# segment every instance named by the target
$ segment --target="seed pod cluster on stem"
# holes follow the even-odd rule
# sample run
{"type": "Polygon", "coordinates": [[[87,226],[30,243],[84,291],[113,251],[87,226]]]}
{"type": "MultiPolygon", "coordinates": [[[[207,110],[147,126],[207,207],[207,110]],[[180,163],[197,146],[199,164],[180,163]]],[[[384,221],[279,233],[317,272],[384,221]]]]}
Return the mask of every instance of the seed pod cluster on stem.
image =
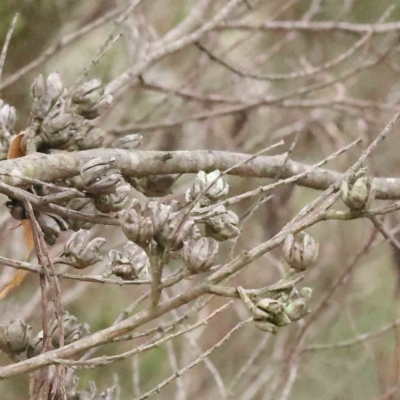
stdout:
{"type": "Polygon", "coordinates": [[[177,205],[176,203],[166,204],[162,204],[156,201],[149,201],[146,205],[141,205],[137,199],[135,199],[128,210],[124,211],[120,213],[122,231],[129,240],[140,245],[148,245],[161,230],[166,223],[170,214],[174,210],[177,205]]]}
{"type": "MultiPolygon", "coordinates": [[[[62,317],[62,321],[64,337],[64,344],[70,344],[80,339],[81,338],[90,334],[90,328],[88,324],[79,322],[76,316],[70,314],[68,311],[64,311],[62,317]]],[[[37,335],[31,340],[27,352],[27,357],[30,358],[34,357],[42,353],[44,344],[43,342],[44,338],[43,331],[39,331],[37,335]]],[[[56,319],[51,325],[49,329],[49,336],[51,339],[51,343],[52,347],[56,348],[60,347],[60,340],[61,334],[59,328],[59,323],[56,319]]]]}
{"type": "Polygon", "coordinates": [[[111,95],[105,93],[100,79],[94,79],[80,84],[74,88],[71,94],[65,89],[58,73],[51,73],[45,81],[43,75],[38,75],[31,86],[31,97],[33,101],[31,114],[32,122],[23,132],[23,146],[28,154],[36,151],[47,152],[52,149],[72,151],[101,147],[105,137],[105,131],[94,126],[91,120],[99,116],[111,103],[113,99],[111,95]]]}
{"type": "Polygon", "coordinates": [[[109,94],[105,94],[101,79],[93,79],[83,83],[76,87],[72,93],[72,102],[75,107],[75,111],[80,115],[89,120],[97,118],[111,103],[113,101],[113,97],[109,94]]]}
{"type": "MultiPolygon", "coordinates": [[[[65,311],[62,317],[62,321],[64,336],[64,344],[69,344],[74,342],[85,336],[90,335],[89,325],[86,323],[80,323],[76,316],[72,315],[67,311],[65,311]]],[[[52,344],[57,349],[60,345],[60,336],[59,325],[57,321],[54,321],[53,325],[50,328],[50,333],[52,344]]]]}
{"type": "MultiPolygon", "coordinates": [[[[32,335],[32,327],[21,320],[13,320],[6,324],[0,324],[0,351],[4,352],[11,358],[18,361],[33,357],[39,354],[43,351],[43,331],[40,331],[34,338],[32,335]]],[[[62,320],[64,335],[64,343],[69,344],[89,334],[89,325],[85,323],[79,323],[76,317],[65,311],[62,320]]],[[[54,321],[49,330],[49,334],[52,342],[52,346],[59,347],[59,343],[60,335],[58,321],[54,321]]]]}
{"type": "Polygon", "coordinates": [[[286,326],[305,317],[311,312],[309,304],[312,293],[312,288],[304,287],[299,290],[295,288],[281,291],[276,294],[275,298],[266,297],[255,301],[251,299],[243,288],[238,288],[238,293],[253,316],[255,326],[260,330],[274,334],[277,334],[279,328],[286,326]]]}

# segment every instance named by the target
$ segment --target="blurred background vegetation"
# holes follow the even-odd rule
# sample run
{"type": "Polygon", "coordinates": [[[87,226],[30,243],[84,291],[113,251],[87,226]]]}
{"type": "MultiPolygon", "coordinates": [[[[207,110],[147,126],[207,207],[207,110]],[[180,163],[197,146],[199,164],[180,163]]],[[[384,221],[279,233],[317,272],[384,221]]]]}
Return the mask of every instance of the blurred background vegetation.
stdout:
{"type": "MultiPolygon", "coordinates": [[[[257,80],[237,75],[212,60],[194,45],[160,59],[143,74],[144,81],[169,88],[184,88],[202,95],[218,94],[244,100],[259,96],[276,97],[301,87],[336,77],[389,46],[393,51],[381,62],[333,85],[299,98],[308,100],[350,98],[374,103],[369,108],[333,105],[309,107],[256,107],[218,118],[193,121],[189,116],[218,108],[219,104],[153,90],[136,81],[115,99],[114,107],[97,123],[108,130],[133,122],[144,136],[143,149],[166,150],[208,149],[252,153],[283,138],[287,150],[297,135],[299,139],[291,158],[310,164],[322,159],[358,137],[363,137],[365,147],[389,120],[400,100],[400,49],[397,31],[382,35],[376,35],[337,67],[303,78],[278,81],[257,80]],[[184,121],[169,128],[156,126],[166,121],[184,121]],[[391,110],[379,108],[375,103],[388,105],[391,110]]],[[[20,13],[3,72],[1,98],[18,109],[18,131],[27,125],[30,109],[29,86],[36,75],[58,71],[67,87],[74,84],[90,64],[115,28],[113,19],[56,52],[37,68],[9,85],[7,80],[22,68],[35,60],[63,37],[70,35],[117,7],[124,7],[129,2],[121,0],[1,0],[0,5],[0,45],[16,12],[20,13]]],[[[303,352],[296,381],[288,398],[299,400],[312,398],[328,400],[400,398],[393,389],[399,384],[400,345],[398,328],[394,327],[370,340],[346,347],[303,352]]],[[[328,305],[313,324],[304,345],[334,343],[376,330],[398,319],[398,269],[392,249],[377,233],[368,251],[357,260],[355,268],[331,298],[328,305]]],[[[308,69],[334,59],[354,45],[360,36],[339,31],[321,32],[301,32],[216,30],[208,34],[200,43],[231,64],[261,75],[288,73],[308,69]]],[[[305,322],[301,322],[268,339],[249,323],[210,356],[227,388],[255,348],[264,340],[263,349],[234,389],[233,399],[270,399],[274,380],[279,379],[287,350],[305,322]]],[[[150,43],[160,38],[186,19],[197,2],[186,0],[145,0],[120,27],[123,35],[90,71],[90,75],[108,82],[139,61],[150,43]]],[[[313,21],[347,21],[357,23],[375,23],[392,4],[396,6],[385,22],[400,20],[400,0],[281,1],[247,1],[234,18],[253,23],[269,20],[299,20],[314,6],[313,21]]],[[[365,220],[350,222],[328,222],[309,229],[321,244],[321,256],[316,266],[306,274],[305,284],[314,288],[313,308],[317,307],[336,279],[354,260],[374,233],[373,224],[365,220]]],[[[92,332],[110,325],[127,306],[144,291],[138,287],[103,286],[64,280],[62,284],[64,304],[69,311],[90,324],[92,332]]],[[[133,369],[139,367],[140,387],[144,393],[172,373],[166,349],[160,348],[146,353],[138,358],[79,373],[81,387],[93,379],[101,389],[119,382],[122,399],[133,398],[133,369]]],[[[304,206],[319,194],[310,189],[288,186],[273,193],[275,197],[261,206],[246,225],[236,250],[250,248],[272,236],[304,206]]],[[[38,330],[40,325],[38,277],[30,275],[22,285],[0,304],[1,323],[15,317],[25,319],[38,330]]],[[[246,310],[238,303],[193,335],[203,351],[217,342],[239,320],[247,317],[246,310]]],[[[276,281],[280,273],[280,249],[260,259],[234,280],[247,288],[262,286],[276,281]]],[[[371,157],[369,167],[374,176],[400,176],[398,128],[371,157]]],[[[202,362],[183,377],[190,398],[216,399],[221,397],[214,379],[202,362]]],[[[21,230],[2,205],[1,212],[0,255],[22,259],[21,230]]],[[[4,399],[26,399],[28,389],[26,377],[0,382],[0,391],[4,399]]],[[[186,338],[172,341],[180,367],[184,366],[201,354],[186,338]]],[[[95,228],[95,233],[108,237],[107,250],[121,247],[126,239],[114,228],[95,228]]],[[[266,184],[268,180],[228,178],[234,194],[266,184]]],[[[360,155],[360,148],[354,148],[327,166],[343,172],[360,155]]],[[[189,185],[191,177],[181,177],[172,196],[179,199],[189,185]]],[[[210,2],[204,18],[210,18],[227,2],[217,0],[210,2]]],[[[158,397],[164,399],[176,399],[176,385],[171,383],[158,397]]],[[[132,344],[106,346],[106,354],[129,349],[132,344]]],[[[394,230],[398,224],[396,214],[385,218],[385,225],[394,230]]],[[[4,268],[0,280],[2,287],[15,272],[4,268]]],[[[243,201],[235,210],[242,215],[252,203],[243,201]]],[[[208,312],[223,303],[216,298],[206,308],[208,312]]],[[[189,283],[183,283],[166,292],[171,296],[189,283]]],[[[52,254],[59,254],[62,248],[61,244],[52,247],[52,254]]],[[[230,246],[226,244],[225,261],[229,256],[230,246]]],[[[10,361],[1,356],[1,365],[10,361]]]]}

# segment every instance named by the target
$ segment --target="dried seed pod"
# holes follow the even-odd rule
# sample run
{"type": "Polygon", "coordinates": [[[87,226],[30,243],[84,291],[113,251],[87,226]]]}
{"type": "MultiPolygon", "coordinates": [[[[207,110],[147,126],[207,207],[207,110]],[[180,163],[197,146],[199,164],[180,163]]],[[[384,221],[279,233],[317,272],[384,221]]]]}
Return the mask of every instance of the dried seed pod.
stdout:
{"type": "MultiPolygon", "coordinates": [[[[81,338],[90,334],[89,325],[85,323],[83,324],[78,322],[78,319],[67,311],[65,311],[63,315],[62,322],[64,333],[64,344],[69,344],[81,338]]],[[[60,335],[58,321],[54,321],[53,325],[50,328],[50,332],[52,340],[53,347],[59,347],[60,341],[59,343],[60,335]]]]}
{"type": "Polygon", "coordinates": [[[103,95],[101,99],[90,109],[85,109],[81,108],[80,114],[86,118],[87,119],[94,119],[100,116],[109,106],[113,101],[113,96],[109,94],[107,95],[103,95]]]}
{"type": "MultiPolygon", "coordinates": [[[[270,322],[276,326],[280,327],[288,325],[291,321],[285,313],[285,308],[283,303],[277,300],[265,298],[257,302],[256,306],[257,310],[260,310],[268,314],[267,321],[270,322]]],[[[255,315],[255,321],[257,319],[255,315]]]]}
{"type": "Polygon", "coordinates": [[[217,178],[221,175],[219,170],[216,170],[208,174],[203,171],[199,171],[195,178],[195,180],[190,189],[187,190],[185,196],[185,201],[190,202],[197,198],[202,192],[203,194],[199,201],[199,206],[206,206],[210,205],[213,201],[219,200],[225,197],[229,190],[229,185],[224,182],[222,178],[217,178]]]}
{"type": "Polygon", "coordinates": [[[53,215],[45,214],[42,213],[37,216],[37,221],[39,224],[43,233],[46,243],[51,246],[55,244],[59,236],[61,231],[64,231],[68,229],[67,223],[61,218],[57,216],[53,215]]]}
{"type": "Polygon", "coordinates": [[[92,79],[92,80],[85,82],[81,84],[76,88],[72,94],[72,101],[75,103],[82,103],[91,102],[91,98],[90,95],[94,93],[98,93],[101,88],[102,83],[100,79],[92,79]]]}
{"type": "Polygon", "coordinates": [[[80,150],[86,150],[103,147],[102,146],[106,135],[106,130],[99,128],[90,128],[83,136],[82,134],[82,139],[77,142],[77,145],[80,150]]]}
{"type": "Polygon", "coordinates": [[[146,218],[142,216],[134,209],[130,209],[130,210],[126,212],[122,221],[121,222],[123,231],[126,237],[136,243],[144,244],[148,244],[153,238],[155,234],[155,228],[152,219],[148,217],[146,218]]]}
{"type": "Polygon", "coordinates": [[[285,308],[285,312],[288,317],[291,321],[297,321],[303,318],[308,315],[311,311],[309,308],[308,302],[306,299],[302,298],[298,298],[298,299],[291,300],[285,308]]]}
{"type": "Polygon", "coordinates": [[[46,83],[48,96],[53,100],[57,99],[62,93],[63,89],[63,87],[61,79],[58,73],[51,73],[48,77],[46,83]]]}
{"type": "Polygon", "coordinates": [[[154,201],[149,202],[142,208],[136,199],[128,211],[126,211],[121,214],[121,225],[124,233],[128,239],[140,245],[147,245],[161,229],[166,222],[170,212],[171,208],[170,206],[164,205],[154,201]]]}
{"type": "Polygon", "coordinates": [[[284,307],[282,303],[280,301],[269,298],[263,298],[256,303],[256,307],[268,313],[269,314],[273,314],[273,315],[283,311],[284,307]]]}
{"type": "Polygon", "coordinates": [[[57,115],[52,118],[48,118],[46,117],[43,123],[42,130],[42,131],[46,131],[47,134],[52,135],[55,133],[65,129],[71,125],[73,121],[73,117],[74,118],[72,114],[59,114],[61,115],[57,115]]]}
{"type": "Polygon", "coordinates": [[[50,81],[50,90],[49,92],[44,80],[43,75],[39,74],[35,79],[32,84],[30,89],[30,93],[33,100],[32,112],[31,115],[35,119],[43,120],[51,108],[53,104],[55,99],[63,92],[59,90],[59,84],[58,79],[56,75],[49,76],[47,80],[50,81]]]}
{"type": "Polygon", "coordinates": [[[313,292],[313,289],[309,287],[304,287],[299,290],[299,296],[308,300],[310,300],[313,292]]]}
{"type": "Polygon", "coordinates": [[[131,186],[128,184],[121,184],[116,187],[115,193],[104,195],[96,196],[94,199],[94,205],[100,212],[105,213],[118,212],[125,208],[129,198],[128,196],[131,190],[131,186]]]}
{"type": "Polygon", "coordinates": [[[89,161],[82,166],[80,173],[85,191],[92,195],[101,195],[113,193],[116,191],[116,187],[122,179],[122,177],[119,171],[115,169],[111,169],[111,165],[116,159],[112,156],[106,156],[104,157],[99,157],[89,161]]]}
{"type": "Polygon", "coordinates": [[[180,208],[180,204],[177,200],[173,200],[167,204],[163,204],[156,201],[149,201],[147,206],[152,212],[152,216],[157,232],[166,224],[168,219],[170,215],[177,212],[180,208]]]}
{"type": "Polygon", "coordinates": [[[101,80],[97,79],[93,79],[78,86],[72,95],[72,101],[76,106],[76,112],[82,116],[87,119],[93,119],[98,117],[109,105],[113,100],[113,96],[104,93],[104,89],[102,87],[101,80]]]}
{"type": "Polygon", "coordinates": [[[360,210],[368,208],[371,204],[374,199],[375,195],[375,188],[372,177],[361,177],[352,182],[352,179],[344,179],[341,184],[340,192],[343,202],[352,210],[360,210]]]}
{"type": "Polygon", "coordinates": [[[147,274],[149,267],[149,259],[145,251],[138,245],[132,242],[129,242],[123,247],[122,252],[115,250],[111,250],[109,254],[110,263],[109,266],[110,273],[111,273],[125,280],[130,280],[141,279],[147,274]]]}
{"type": "Polygon", "coordinates": [[[290,320],[284,311],[284,306],[282,302],[272,299],[266,298],[262,299],[255,304],[249,299],[245,302],[251,312],[252,313],[255,325],[260,330],[269,332],[275,334],[277,331],[277,327],[281,327],[290,324],[290,320]]]}
{"type": "Polygon", "coordinates": [[[94,239],[89,242],[87,240],[89,235],[89,231],[81,229],[73,234],[65,244],[64,251],[62,256],[65,262],[76,268],[81,269],[85,268],[99,262],[102,258],[100,255],[100,247],[104,245],[106,239],[99,237],[94,239]]]}
{"type": "MultiPolygon", "coordinates": [[[[93,159],[87,162],[82,166],[81,171],[85,172],[94,168],[102,172],[105,172],[110,168],[111,164],[115,162],[115,157],[112,155],[106,155],[108,156],[98,157],[93,159]]],[[[97,177],[93,178],[97,180],[97,177]]],[[[91,182],[86,182],[89,183],[91,182]]]]}
{"type": "Polygon", "coordinates": [[[4,104],[0,104],[0,130],[3,126],[7,131],[11,131],[14,127],[16,122],[16,111],[15,107],[8,105],[10,104],[5,104],[2,102],[4,104]]]}
{"type": "Polygon", "coordinates": [[[133,150],[140,146],[142,142],[143,138],[143,136],[139,134],[130,134],[117,139],[113,142],[112,143],[110,147],[114,148],[130,150],[133,150]]]}
{"type": "Polygon", "coordinates": [[[19,320],[15,320],[6,325],[0,324],[0,350],[10,355],[17,355],[27,350],[30,343],[31,337],[31,326],[27,325],[24,321],[19,320]]]}
{"type": "MultiPolygon", "coordinates": [[[[40,127],[40,135],[41,141],[51,148],[58,148],[69,144],[73,137],[77,132],[79,125],[85,122],[80,117],[72,114],[67,109],[67,104],[64,98],[60,97],[43,118],[43,121],[40,127]]],[[[43,98],[39,99],[41,103],[43,98]]]]}
{"type": "Polygon", "coordinates": [[[303,271],[314,264],[317,259],[319,251],[319,245],[310,235],[303,232],[301,232],[295,235],[290,234],[285,238],[283,249],[283,256],[288,265],[294,269],[299,271],[303,271]]]}
{"type": "Polygon", "coordinates": [[[237,225],[239,222],[239,218],[233,211],[229,210],[224,214],[223,214],[210,218],[205,221],[205,229],[206,235],[211,237],[219,241],[224,241],[236,237],[241,233],[237,225]]]}
{"type": "Polygon", "coordinates": [[[44,95],[45,93],[45,84],[44,79],[42,74],[39,74],[34,80],[30,88],[30,94],[33,100],[34,99],[38,99],[44,95]]]}
{"type": "Polygon", "coordinates": [[[302,287],[296,295],[291,298],[285,306],[285,313],[291,321],[297,321],[303,318],[308,315],[311,311],[309,307],[309,303],[312,293],[312,289],[308,287],[302,287]]]}
{"type": "Polygon", "coordinates": [[[219,245],[217,241],[211,238],[203,237],[197,240],[193,239],[184,242],[183,250],[182,251],[183,259],[187,267],[191,272],[195,274],[201,272],[207,271],[214,265],[218,251],[219,245]]]}
{"type": "Polygon", "coordinates": [[[156,242],[160,245],[164,247],[168,247],[174,251],[181,249],[185,241],[195,236],[196,231],[195,228],[195,223],[193,219],[184,212],[173,212],[169,214],[167,219],[160,230],[155,237],[156,242]]]}
{"type": "Polygon", "coordinates": [[[9,211],[12,217],[17,220],[21,220],[26,219],[26,214],[25,209],[23,205],[20,201],[13,199],[9,200],[5,203],[5,204],[9,211]]]}
{"type": "MultiPolygon", "coordinates": [[[[75,211],[79,211],[84,213],[95,214],[98,212],[94,205],[92,199],[84,198],[75,198],[68,202],[66,206],[68,208],[75,211]]],[[[68,222],[69,228],[75,231],[82,229],[90,229],[94,224],[90,222],[70,219],[68,222]]]]}
{"type": "Polygon", "coordinates": [[[268,320],[255,320],[254,323],[257,328],[262,331],[267,332],[274,334],[275,334],[279,331],[278,330],[277,326],[272,323],[267,321],[268,320]]]}
{"type": "Polygon", "coordinates": [[[31,113],[33,118],[36,119],[43,120],[46,116],[50,109],[52,105],[52,101],[50,97],[49,96],[45,94],[45,95],[35,100],[32,107],[32,111],[31,113]]]}
{"type": "Polygon", "coordinates": [[[27,349],[27,357],[30,358],[34,357],[42,353],[43,349],[43,331],[40,331],[36,336],[36,337],[32,339],[30,344],[27,349]]]}
{"type": "Polygon", "coordinates": [[[141,178],[130,178],[129,181],[135,189],[142,193],[148,197],[163,197],[167,195],[172,193],[171,188],[176,181],[179,175],[152,175],[141,178]]]}

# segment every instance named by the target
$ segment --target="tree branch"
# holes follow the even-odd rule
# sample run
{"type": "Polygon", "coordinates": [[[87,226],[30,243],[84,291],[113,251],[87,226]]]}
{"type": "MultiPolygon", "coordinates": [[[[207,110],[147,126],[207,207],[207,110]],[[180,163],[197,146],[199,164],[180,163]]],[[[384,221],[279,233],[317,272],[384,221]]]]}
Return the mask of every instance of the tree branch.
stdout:
{"type": "MultiPolygon", "coordinates": [[[[66,152],[51,154],[34,154],[17,159],[0,161],[0,181],[9,185],[23,187],[26,183],[21,177],[26,177],[47,182],[63,179],[79,174],[80,168],[87,161],[97,157],[113,154],[116,160],[114,166],[120,170],[124,176],[131,176],[140,177],[150,175],[197,173],[200,169],[209,172],[216,169],[225,170],[236,164],[242,164],[232,170],[229,174],[243,177],[266,178],[274,178],[278,175],[284,179],[303,173],[312,166],[290,160],[281,168],[285,159],[285,154],[274,156],[260,156],[248,162],[249,154],[202,150],[166,152],[158,151],[133,151],[114,149],[97,149],[78,152],[66,152]]],[[[340,178],[340,172],[319,168],[295,182],[299,185],[319,190],[325,190],[340,178]]],[[[388,178],[374,178],[377,190],[376,199],[400,199],[400,178],[388,178]]],[[[4,188],[0,186],[0,192],[7,194],[4,188]]]]}

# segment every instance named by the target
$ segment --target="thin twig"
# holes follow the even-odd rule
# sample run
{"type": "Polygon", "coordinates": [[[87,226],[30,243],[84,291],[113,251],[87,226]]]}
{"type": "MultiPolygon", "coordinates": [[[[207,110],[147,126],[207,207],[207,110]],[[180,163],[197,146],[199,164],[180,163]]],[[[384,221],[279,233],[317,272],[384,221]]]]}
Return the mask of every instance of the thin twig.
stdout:
{"type": "Polygon", "coordinates": [[[12,21],[7,33],[5,41],[3,45],[2,51],[0,55],[0,84],[1,86],[1,81],[3,69],[8,49],[14,30],[20,13],[16,13],[12,21]]]}
{"type": "Polygon", "coordinates": [[[160,392],[164,387],[198,364],[211,354],[215,350],[218,348],[228,340],[229,340],[233,333],[244,325],[252,321],[252,317],[248,319],[239,323],[232,329],[218,342],[194,361],[183,368],[177,371],[172,375],[168,378],[162,382],[153,389],[144,394],[134,400],[142,400],[146,399],[155,394],[160,392]]]}

